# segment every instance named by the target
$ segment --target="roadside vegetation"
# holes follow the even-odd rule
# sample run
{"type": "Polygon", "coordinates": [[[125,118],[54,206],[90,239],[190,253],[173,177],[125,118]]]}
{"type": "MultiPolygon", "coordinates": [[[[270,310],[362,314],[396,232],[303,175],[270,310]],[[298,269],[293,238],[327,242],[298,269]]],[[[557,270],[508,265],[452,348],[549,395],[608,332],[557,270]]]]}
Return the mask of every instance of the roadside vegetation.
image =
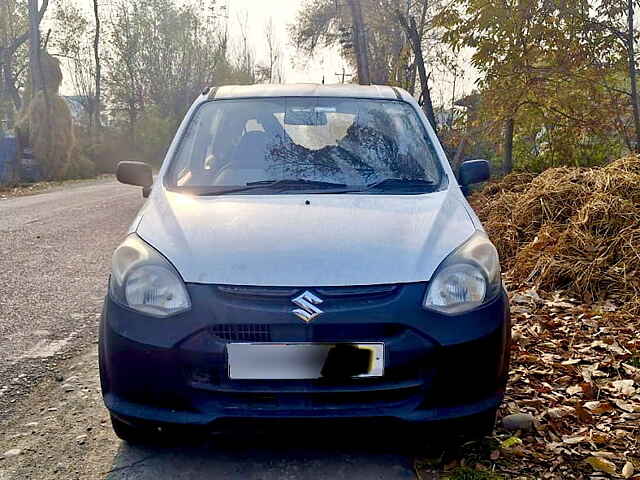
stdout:
{"type": "MultiPolygon", "coordinates": [[[[77,164],[61,175],[76,177],[112,171],[118,159],[138,159],[158,164],[189,103],[207,85],[286,82],[282,55],[285,40],[299,51],[298,64],[324,46],[336,49],[348,66],[343,75],[324,80],[399,85],[417,97],[444,144],[454,168],[467,158],[488,158],[498,174],[514,171],[539,172],[553,166],[598,166],[639,149],[640,119],[636,86],[637,0],[580,0],[576,1],[382,0],[310,0],[303,2],[296,22],[290,25],[290,39],[278,39],[271,24],[249,25],[248,17],[230,18],[223,2],[212,0],[204,3],[154,0],[147,2],[114,1],[102,9],[96,0],[93,12],[70,0],[31,2],[39,6],[30,10],[35,23],[41,23],[38,45],[63,65],[66,85],[71,85],[82,110],[74,116],[75,148],[70,154],[77,164]],[[258,60],[249,39],[248,29],[263,29],[268,55],[258,60]],[[229,34],[229,22],[236,22],[236,36],[229,34]]],[[[46,70],[47,56],[30,49],[29,0],[5,0],[0,21],[0,118],[9,129],[29,107],[32,92],[30,71],[46,70]]]]}
{"type": "Polygon", "coordinates": [[[161,0],[143,2],[115,1],[95,16],[70,0],[40,2],[40,14],[31,15],[41,25],[36,42],[42,47],[34,54],[30,49],[29,9],[27,0],[5,0],[0,5],[0,124],[7,130],[18,129],[23,146],[33,147],[33,154],[43,167],[42,179],[82,178],[113,171],[119,160],[140,160],[159,165],[178,125],[192,101],[205,87],[226,84],[245,84],[283,80],[280,46],[271,23],[260,26],[269,40],[269,58],[259,62],[247,40],[248,24],[242,19],[239,37],[233,39],[229,33],[224,7],[216,2],[176,2],[161,0]],[[63,72],[67,78],[63,80],[75,90],[73,101],[81,107],[72,113],[59,94],[63,72]],[[34,89],[33,78],[41,79],[34,89]]]}
{"type": "Polygon", "coordinates": [[[467,158],[486,158],[492,161],[496,174],[506,174],[514,170],[538,172],[557,166],[591,166],[604,164],[638,148],[640,125],[636,115],[638,100],[635,86],[637,29],[635,25],[637,0],[518,1],[478,0],[422,0],[410,1],[370,0],[337,3],[331,0],[314,0],[306,3],[291,31],[293,41],[309,54],[326,45],[339,48],[347,62],[354,66],[358,63],[358,51],[364,49],[369,55],[367,78],[372,82],[403,87],[420,99],[426,114],[438,132],[455,167],[467,158]],[[363,43],[355,33],[360,22],[368,35],[363,43]],[[354,3],[361,3],[362,18],[358,19],[349,6],[354,3]]]}

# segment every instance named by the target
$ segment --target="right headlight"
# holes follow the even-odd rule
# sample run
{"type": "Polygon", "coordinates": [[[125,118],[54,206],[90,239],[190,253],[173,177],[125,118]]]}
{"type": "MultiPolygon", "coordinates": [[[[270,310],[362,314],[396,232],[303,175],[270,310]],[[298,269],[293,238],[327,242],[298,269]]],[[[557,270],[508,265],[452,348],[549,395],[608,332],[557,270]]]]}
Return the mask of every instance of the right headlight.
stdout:
{"type": "Polygon", "coordinates": [[[501,287],[501,280],[499,260],[497,251],[484,232],[478,230],[473,236],[445,259],[437,269],[430,282],[423,303],[424,308],[438,311],[450,315],[463,313],[475,308],[498,295],[501,287]]]}
{"type": "Polygon", "coordinates": [[[191,306],[190,299],[183,281],[179,274],[166,258],[136,235],[132,234],[114,252],[112,263],[112,273],[110,279],[109,289],[111,297],[115,302],[138,312],[157,317],[168,317],[189,310],[191,306]]]}

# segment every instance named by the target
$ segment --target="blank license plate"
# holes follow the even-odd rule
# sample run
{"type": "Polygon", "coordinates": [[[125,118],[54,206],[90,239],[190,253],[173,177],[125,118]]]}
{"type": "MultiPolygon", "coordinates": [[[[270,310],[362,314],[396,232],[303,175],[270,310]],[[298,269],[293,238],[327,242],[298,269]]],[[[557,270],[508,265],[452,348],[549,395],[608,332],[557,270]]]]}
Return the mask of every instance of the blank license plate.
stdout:
{"type": "Polygon", "coordinates": [[[231,343],[227,345],[228,361],[228,371],[230,379],[265,380],[290,380],[317,379],[325,377],[379,377],[384,375],[384,343],[341,344],[291,343],[284,344],[264,343],[231,343]]]}

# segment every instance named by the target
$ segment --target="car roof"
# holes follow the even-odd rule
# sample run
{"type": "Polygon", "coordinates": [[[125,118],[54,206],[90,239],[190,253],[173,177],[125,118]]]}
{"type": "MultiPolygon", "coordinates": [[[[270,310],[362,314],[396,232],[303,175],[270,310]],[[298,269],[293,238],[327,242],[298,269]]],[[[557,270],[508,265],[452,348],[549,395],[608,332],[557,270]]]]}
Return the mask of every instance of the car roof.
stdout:
{"type": "Polygon", "coordinates": [[[399,99],[406,100],[409,94],[401,89],[389,86],[346,84],[325,85],[309,83],[300,84],[285,84],[231,85],[218,87],[207,92],[208,98],[223,99],[268,97],[334,97],[357,98],[386,99],[392,100],[399,99]]]}

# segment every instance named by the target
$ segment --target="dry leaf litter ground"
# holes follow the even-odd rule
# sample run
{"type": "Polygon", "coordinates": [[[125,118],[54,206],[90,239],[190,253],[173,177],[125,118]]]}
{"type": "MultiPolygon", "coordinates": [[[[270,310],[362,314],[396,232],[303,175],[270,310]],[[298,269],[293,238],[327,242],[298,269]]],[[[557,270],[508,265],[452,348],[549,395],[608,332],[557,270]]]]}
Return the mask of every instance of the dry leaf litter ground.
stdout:
{"type": "MultiPolygon", "coordinates": [[[[627,157],[600,169],[557,168],[548,170],[536,177],[529,174],[511,174],[474,195],[471,202],[499,250],[512,302],[513,336],[511,377],[501,417],[520,413],[534,420],[531,430],[507,430],[500,422],[493,438],[464,446],[439,461],[445,472],[440,478],[465,479],[498,478],[555,479],[640,478],[640,157],[627,157]]],[[[424,474],[430,472],[427,460],[418,465],[424,474]]]]}

